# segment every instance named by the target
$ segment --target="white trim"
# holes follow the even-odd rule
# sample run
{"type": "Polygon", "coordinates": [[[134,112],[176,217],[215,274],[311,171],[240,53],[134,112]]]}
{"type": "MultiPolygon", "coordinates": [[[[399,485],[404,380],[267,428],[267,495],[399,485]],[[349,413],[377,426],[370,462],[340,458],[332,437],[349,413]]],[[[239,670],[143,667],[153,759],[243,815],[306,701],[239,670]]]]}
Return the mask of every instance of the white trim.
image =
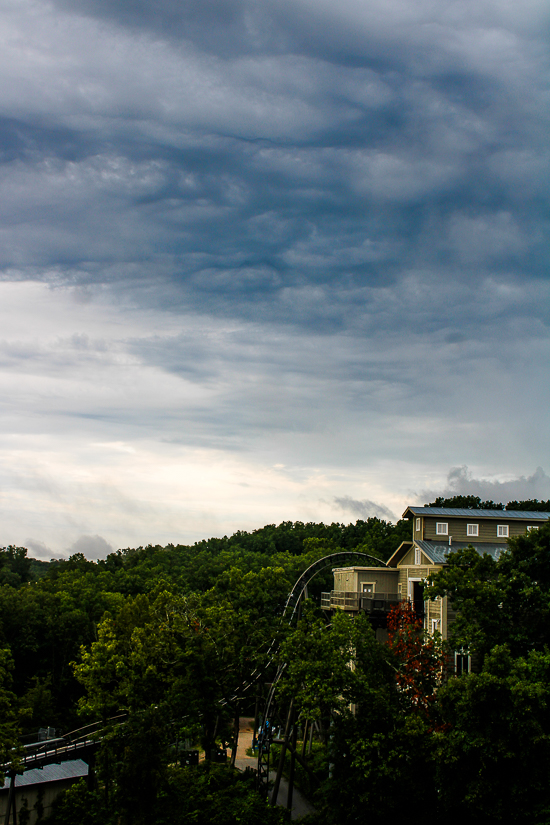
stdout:
{"type": "Polygon", "coordinates": [[[422,552],[420,548],[416,548],[414,549],[415,555],[415,562],[414,560],[415,565],[421,565],[422,563],[422,552]]]}
{"type": "Polygon", "coordinates": [[[436,522],[436,535],[448,535],[448,523],[444,522],[436,522]]]}
{"type": "Polygon", "coordinates": [[[421,577],[410,577],[412,578],[408,578],[408,598],[411,602],[413,600],[412,598],[414,589],[413,584],[415,582],[422,583],[425,579],[421,577]]]}
{"type": "Polygon", "coordinates": [[[468,523],[467,526],[467,535],[476,537],[479,536],[479,524],[468,523]]]}
{"type": "Polygon", "coordinates": [[[497,526],[497,537],[504,537],[508,538],[509,536],[509,525],[505,525],[499,524],[497,526]]]}
{"type": "Polygon", "coordinates": [[[417,517],[416,520],[416,528],[415,526],[416,532],[420,532],[421,528],[421,521],[420,517],[417,517]]]}
{"type": "Polygon", "coordinates": [[[454,656],[455,674],[460,675],[471,672],[471,658],[467,650],[462,649],[454,652],[454,656]],[[457,672],[458,668],[457,668],[459,657],[460,659],[460,674],[457,672]]]}

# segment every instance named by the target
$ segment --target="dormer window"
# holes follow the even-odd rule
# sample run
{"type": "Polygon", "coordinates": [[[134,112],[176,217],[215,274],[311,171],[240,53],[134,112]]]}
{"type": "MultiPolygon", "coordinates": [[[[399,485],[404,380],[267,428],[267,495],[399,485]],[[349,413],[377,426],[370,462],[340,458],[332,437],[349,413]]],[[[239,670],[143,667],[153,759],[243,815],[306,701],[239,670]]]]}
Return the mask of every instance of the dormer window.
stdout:
{"type": "Polygon", "coordinates": [[[509,526],[507,525],[497,525],[497,536],[500,537],[509,537],[509,526]]]}
{"type": "Polygon", "coordinates": [[[448,523],[437,522],[436,525],[436,534],[439,535],[448,535],[448,523]]]}
{"type": "Polygon", "coordinates": [[[477,524],[467,524],[467,535],[470,536],[478,536],[479,534],[479,525],[477,524]]]}

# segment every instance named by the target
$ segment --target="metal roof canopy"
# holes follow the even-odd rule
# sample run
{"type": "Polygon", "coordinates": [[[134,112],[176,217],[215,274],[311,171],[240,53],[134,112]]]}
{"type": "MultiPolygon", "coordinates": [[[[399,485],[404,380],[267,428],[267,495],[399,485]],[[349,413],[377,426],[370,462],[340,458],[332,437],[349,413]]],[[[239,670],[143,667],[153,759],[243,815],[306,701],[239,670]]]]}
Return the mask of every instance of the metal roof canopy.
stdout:
{"type": "Polygon", "coordinates": [[[503,553],[508,550],[508,546],[505,544],[474,542],[469,541],[463,542],[453,541],[450,546],[448,542],[442,543],[438,543],[434,541],[417,540],[416,544],[429,559],[436,564],[445,564],[447,560],[448,555],[452,552],[472,546],[480,556],[487,554],[497,561],[503,553]]]}
{"type": "Polygon", "coordinates": [[[439,516],[463,518],[487,518],[504,520],[512,520],[516,519],[526,521],[546,521],[550,519],[550,512],[544,511],[525,511],[489,510],[469,508],[450,508],[428,507],[420,507],[408,506],[403,514],[402,518],[406,518],[408,513],[414,516],[439,516]]]}
{"type": "MultiPolygon", "coordinates": [[[[31,769],[22,774],[15,777],[15,787],[18,788],[33,785],[59,781],[87,776],[89,767],[83,760],[77,759],[78,760],[67,761],[57,764],[46,765],[42,768],[31,769]]],[[[6,777],[4,785],[0,787],[0,793],[9,790],[10,778],[6,777]]]]}

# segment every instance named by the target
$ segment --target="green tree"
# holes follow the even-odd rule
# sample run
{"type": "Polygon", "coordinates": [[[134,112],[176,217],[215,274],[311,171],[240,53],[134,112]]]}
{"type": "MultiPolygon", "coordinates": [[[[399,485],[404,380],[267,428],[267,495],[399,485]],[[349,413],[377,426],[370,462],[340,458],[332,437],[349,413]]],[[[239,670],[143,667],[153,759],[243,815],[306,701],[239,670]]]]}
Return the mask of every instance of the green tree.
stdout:
{"type": "Polygon", "coordinates": [[[85,781],[81,779],[63,792],[54,800],[52,813],[43,821],[49,825],[105,825],[116,820],[115,812],[108,810],[100,793],[88,790],[85,781]]]}
{"type": "Polygon", "coordinates": [[[18,705],[16,697],[11,690],[12,680],[13,661],[9,648],[0,649],[0,783],[4,782],[4,771],[1,767],[12,762],[17,763],[17,746],[20,732],[18,715],[17,711],[18,705]]]}
{"type": "Polygon", "coordinates": [[[27,549],[22,547],[16,547],[11,545],[4,548],[0,548],[0,584],[6,584],[17,587],[31,579],[31,561],[27,556],[27,549]]]}
{"type": "Polygon", "coordinates": [[[425,807],[435,802],[433,771],[429,769],[431,730],[425,718],[399,688],[396,652],[378,642],[368,621],[362,614],[354,618],[337,611],[329,626],[309,608],[293,633],[284,643],[281,654],[287,665],[280,693],[287,704],[293,696],[298,712],[305,718],[316,720],[324,731],[330,772],[317,797],[317,805],[323,805],[323,817],[327,822],[346,825],[364,820],[365,812],[374,819],[401,817],[404,797],[408,800],[411,822],[421,821],[425,807]]]}
{"type": "Polygon", "coordinates": [[[479,496],[469,495],[455,495],[450,497],[445,497],[441,496],[424,506],[431,507],[460,508],[467,509],[481,509],[504,510],[504,504],[490,500],[482,501],[479,496]]]}
{"type": "Polygon", "coordinates": [[[531,649],[541,649],[550,644],[550,522],[540,528],[509,540],[507,550],[495,561],[489,554],[479,555],[472,546],[450,553],[445,568],[429,578],[429,585],[423,590],[426,598],[448,595],[459,616],[449,630],[449,638],[455,648],[463,647],[484,656],[496,645],[507,644],[514,656],[524,655],[531,649]]]}
{"type": "Polygon", "coordinates": [[[508,510],[519,510],[536,512],[537,511],[550,512],[550,500],[542,501],[535,499],[531,499],[527,500],[515,500],[507,503],[505,509],[508,510]]]}
{"type": "Polygon", "coordinates": [[[550,656],[548,652],[533,651],[525,658],[514,659],[506,645],[494,648],[486,658],[482,672],[450,679],[438,694],[439,709],[446,724],[445,732],[434,734],[434,760],[439,798],[439,815],[443,821],[482,823],[548,823],[550,813],[550,656]]]}
{"type": "Polygon", "coordinates": [[[287,819],[284,809],[271,807],[255,790],[255,777],[221,766],[204,764],[194,768],[169,768],[169,781],[163,796],[159,801],[157,822],[168,825],[234,825],[282,825],[287,819]]]}
{"type": "Polygon", "coordinates": [[[277,628],[284,629],[275,613],[287,586],[282,571],[269,568],[254,574],[232,569],[219,578],[216,587],[201,596],[185,596],[169,591],[167,583],[158,583],[157,591],[128,598],[115,615],[106,615],[98,627],[97,640],[88,648],[83,648],[75,672],[86,693],[81,702],[82,710],[91,718],[107,720],[123,710],[129,715],[124,726],[117,725],[105,741],[103,765],[110,764],[113,773],[116,803],[126,822],[136,823],[149,820],[166,785],[170,743],[191,733],[199,734],[207,759],[216,742],[230,739],[229,725],[237,708],[235,701],[255,671],[261,671],[277,628]]]}

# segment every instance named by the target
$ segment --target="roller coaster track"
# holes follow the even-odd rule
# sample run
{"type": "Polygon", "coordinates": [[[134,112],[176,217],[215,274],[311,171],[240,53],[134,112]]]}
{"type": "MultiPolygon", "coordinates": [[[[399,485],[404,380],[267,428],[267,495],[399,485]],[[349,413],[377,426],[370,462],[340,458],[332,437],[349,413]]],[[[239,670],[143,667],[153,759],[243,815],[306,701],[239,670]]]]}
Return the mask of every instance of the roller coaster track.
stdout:
{"type": "MultiPolygon", "coordinates": [[[[105,722],[95,722],[59,737],[23,745],[23,753],[17,757],[18,769],[26,770],[42,768],[46,765],[87,756],[96,750],[108,723],[122,724],[127,718],[127,713],[110,718],[105,722]]],[[[0,765],[0,769],[6,773],[12,772],[12,763],[0,765]]]]}
{"type": "MultiPolygon", "coordinates": [[[[18,758],[16,769],[11,763],[0,765],[0,769],[11,778],[11,785],[14,784],[15,774],[27,770],[82,757],[87,761],[98,747],[106,727],[106,722],[95,722],[56,739],[52,739],[24,746],[25,753],[18,758]]],[[[292,626],[298,619],[300,602],[307,591],[307,587],[314,577],[328,567],[342,565],[352,560],[369,560],[381,566],[388,566],[382,560],[369,554],[355,551],[343,551],[320,558],[304,571],[295,583],[287,598],[280,621],[292,626]]],[[[286,662],[279,664],[267,696],[260,732],[258,751],[258,787],[267,795],[269,772],[269,752],[271,741],[272,722],[277,712],[275,697],[277,686],[287,666],[286,662]]],[[[261,678],[273,663],[278,651],[278,641],[274,640],[267,651],[263,666],[257,669],[235,695],[224,701],[222,705],[232,704],[244,697],[261,678]]],[[[107,720],[107,723],[123,724],[128,714],[122,714],[107,720]]],[[[13,791],[10,786],[10,798],[13,791]]]]}
{"type": "MultiPolygon", "coordinates": [[[[343,551],[323,557],[315,562],[303,572],[294,585],[287,599],[281,620],[291,625],[297,621],[300,601],[307,591],[307,587],[314,577],[328,567],[343,566],[350,560],[363,559],[373,561],[379,566],[388,567],[384,561],[372,555],[356,551],[343,551]]],[[[287,666],[287,662],[279,663],[277,671],[266,698],[265,708],[258,738],[258,758],[257,775],[258,787],[267,797],[269,784],[269,753],[272,740],[273,722],[277,712],[275,697],[278,684],[287,666]]],[[[262,674],[274,659],[277,651],[277,645],[273,642],[269,651],[270,657],[263,669],[262,674]]]]}

